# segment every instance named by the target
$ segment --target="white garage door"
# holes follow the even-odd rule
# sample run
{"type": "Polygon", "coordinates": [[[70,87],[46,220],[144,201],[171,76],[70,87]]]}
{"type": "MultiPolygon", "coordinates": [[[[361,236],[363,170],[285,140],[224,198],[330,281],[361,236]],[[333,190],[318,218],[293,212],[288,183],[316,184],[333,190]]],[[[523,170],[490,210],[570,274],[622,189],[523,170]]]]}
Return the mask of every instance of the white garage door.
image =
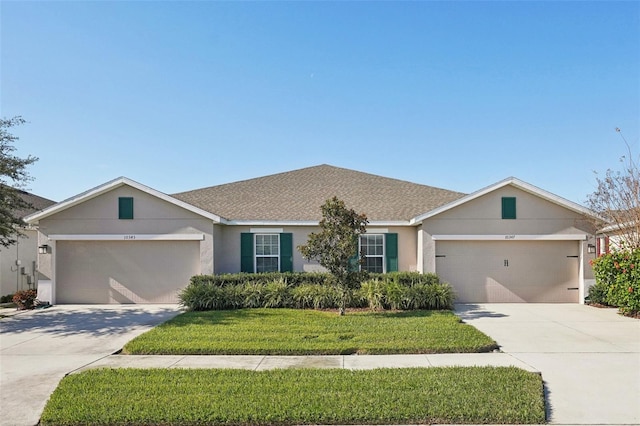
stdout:
{"type": "Polygon", "coordinates": [[[89,303],[108,304],[131,303],[173,303],[177,301],[177,292],[188,284],[190,278],[200,272],[199,241],[58,241],[56,248],[56,291],[57,303],[89,303]]]}
{"type": "Polygon", "coordinates": [[[580,243],[576,241],[436,241],[436,272],[442,280],[450,283],[457,292],[457,303],[533,302],[546,303],[578,303],[579,269],[579,251],[580,243]]]}

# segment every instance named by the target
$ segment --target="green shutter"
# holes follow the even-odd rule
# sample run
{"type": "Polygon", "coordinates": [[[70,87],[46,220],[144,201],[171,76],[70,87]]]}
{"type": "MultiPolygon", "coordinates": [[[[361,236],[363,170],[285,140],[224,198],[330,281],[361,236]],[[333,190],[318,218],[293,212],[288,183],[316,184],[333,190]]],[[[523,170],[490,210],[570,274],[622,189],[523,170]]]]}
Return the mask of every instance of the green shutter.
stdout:
{"type": "Polygon", "coordinates": [[[119,200],[119,219],[134,219],[133,206],[133,197],[119,197],[118,202],[119,200]]]}
{"type": "Polygon", "coordinates": [[[293,240],[292,233],[280,233],[280,272],[293,272],[293,240]]]}
{"type": "Polygon", "coordinates": [[[502,219],[516,219],[516,197],[502,197],[502,219]]]}
{"type": "Polygon", "coordinates": [[[252,233],[241,233],[241,272],[254,273],[254,239],[252,233]]]}
{"type": "Polygon", "coordinates": [[[398,271],[398,233],[386,233],[385,236],[385,250],[386,272],[394,272],[398,271]]]}

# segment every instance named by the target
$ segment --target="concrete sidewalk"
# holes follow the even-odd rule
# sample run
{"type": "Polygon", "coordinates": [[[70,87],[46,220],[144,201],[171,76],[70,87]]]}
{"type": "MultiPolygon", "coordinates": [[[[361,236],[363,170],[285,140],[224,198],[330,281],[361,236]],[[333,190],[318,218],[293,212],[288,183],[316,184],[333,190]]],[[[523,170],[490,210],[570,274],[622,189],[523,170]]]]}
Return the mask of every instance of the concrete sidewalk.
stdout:
{"type": "Polygon", "coordinates": [[[498,366],[503,367],[512,366],[535,372],[539,372],[517,358],[505,353],[472,353],[466,354],[392,355],[353,355],[305,356],[257,356],[235,355],[231,356],[203,355],[164,355],[160,356],[146,355],[113,355],[102,358],[73,372],[77,372],[97,368],[227,368],[244,369],[257,371],[281,368],[316,368],[362,370],[381,368],[438,367],[453,366],[498,366]]]}

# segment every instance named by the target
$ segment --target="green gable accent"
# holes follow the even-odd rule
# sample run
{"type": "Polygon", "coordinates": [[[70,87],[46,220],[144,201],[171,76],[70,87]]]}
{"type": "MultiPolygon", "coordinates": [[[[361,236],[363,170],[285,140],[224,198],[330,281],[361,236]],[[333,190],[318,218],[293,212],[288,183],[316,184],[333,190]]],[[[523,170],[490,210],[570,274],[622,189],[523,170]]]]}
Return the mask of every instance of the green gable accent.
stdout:
{"type": "Polygon", "coordinates": [[[293,240],[292,233],[280,233],[280,272],[293,272],[293,240]]]}
{"type": "Polygon", "coordinates": [[[241,233],[241,272],[252,273],[254,272],[254,239],[252,233],[241,233]]]}
{"type": "Polygon", "coordinates": [[[516,219],[516,197],[502,197],[502,219],[516,219]]]}
{"type": "Polygon", "coordinates": [[[134,219],[133,204],[133,197],[119,197],[118,202],[119,200],[119,219],[134,219]]]}
{"type": "Polygon", "coordinates": [[[398,233],[389,233],[385,235],[385,254],[386,272],[394,272],[398,271],[398,233]]]}

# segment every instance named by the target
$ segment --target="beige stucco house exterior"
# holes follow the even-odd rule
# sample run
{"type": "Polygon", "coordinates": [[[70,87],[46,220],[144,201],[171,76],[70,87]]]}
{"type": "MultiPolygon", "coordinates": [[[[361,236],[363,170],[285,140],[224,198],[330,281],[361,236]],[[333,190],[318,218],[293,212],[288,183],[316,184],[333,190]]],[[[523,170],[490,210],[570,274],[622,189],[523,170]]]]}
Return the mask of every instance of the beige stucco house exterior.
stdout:
{"type": "MultiPolygon", "coordinates": [[[[12,294],[19,290],[35,289],[38,276],[37,262],[38,244],[38,231],[32,226],[27,226],[18,231],[23,235],[18,237],[16,243],[8,247],[4,247],[0,246],[0,295],[4,296],[12,294]]],[[[24,217],[54,204],[56,202],[19,189],[20,197],[31,206],[26,209],[13,212],[18,217],[24,217]]]]}
{"type": "Polygon", "coordinates": [[[321,204],[335,195],[356,211],[366,214],[370,222],[361,243],[367,253],[367,269],[380,272],[403,271],[435,272],[456,289],[459,302],[582,302],[592,273],[587,260],[594,256],[586,248],[594,242],[590,210],[515,178],[509,178],[471,194],[461,193],[326,165],[321,165],[177,194],[168,195],[126,178],[119,178],[27,217],[27,221],[39,228],[39,245],[49,246],[45,253],[38,256],[39,269],[44,276],[39,285],[48,289],[52,303],[163,303],[176,301],[178,292],[194,274],[279,271],[318,271],[320,266],[303,259],[295,247],[306,243],[308,234],[318,229],[321,204]]]}

